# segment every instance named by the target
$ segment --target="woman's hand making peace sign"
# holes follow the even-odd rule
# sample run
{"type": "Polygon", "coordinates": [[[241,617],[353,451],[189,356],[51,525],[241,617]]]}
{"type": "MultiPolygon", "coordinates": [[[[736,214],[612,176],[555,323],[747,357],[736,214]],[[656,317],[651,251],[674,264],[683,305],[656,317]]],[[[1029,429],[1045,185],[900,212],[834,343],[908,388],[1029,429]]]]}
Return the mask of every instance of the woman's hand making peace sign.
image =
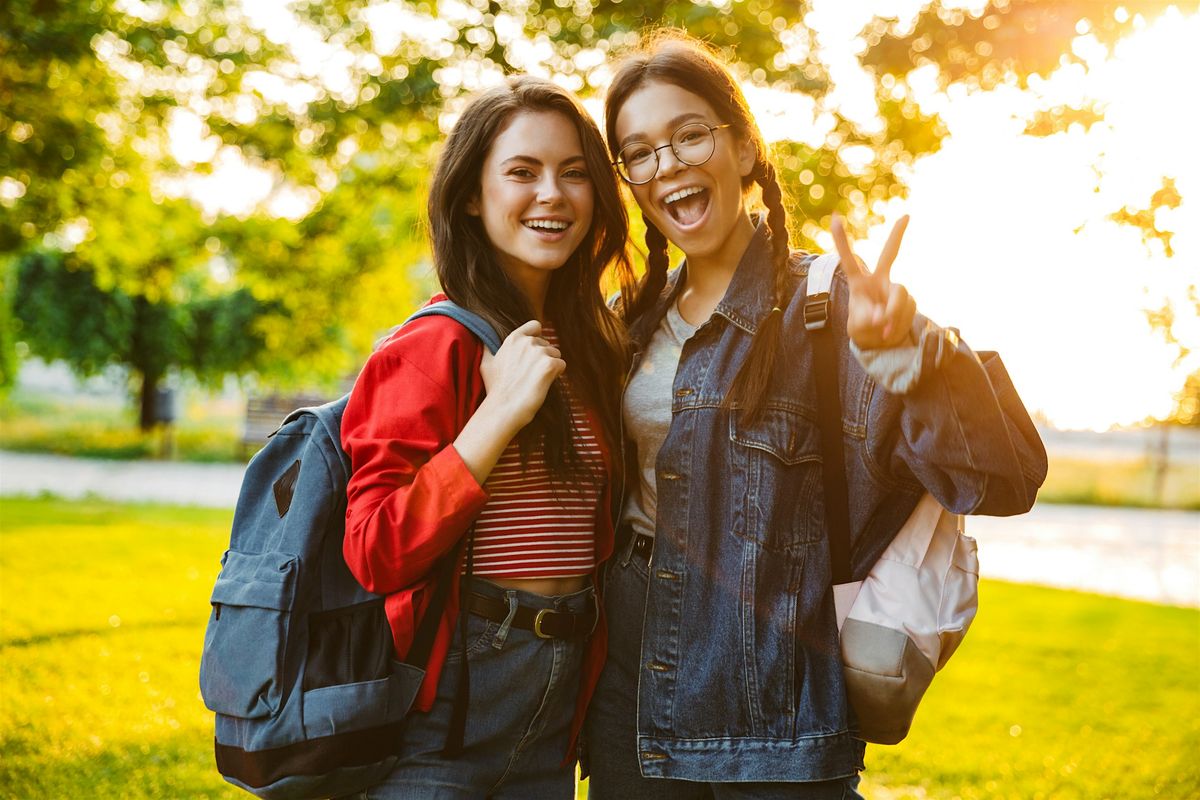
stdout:
{"type": "Polygon", "coordinates": [[[864,263],[854,254],[840,214],[833,214],[831,231],[850,290],[847,327],[847,333],[853,343],[863,350],[895,347],[910,343],[909,334],[916,311],[916,304],[903,286],[890,281],[890,268],[897,254],[909,217],[904,215],[895,225],[873,271],[868,271],[864,263]]]}

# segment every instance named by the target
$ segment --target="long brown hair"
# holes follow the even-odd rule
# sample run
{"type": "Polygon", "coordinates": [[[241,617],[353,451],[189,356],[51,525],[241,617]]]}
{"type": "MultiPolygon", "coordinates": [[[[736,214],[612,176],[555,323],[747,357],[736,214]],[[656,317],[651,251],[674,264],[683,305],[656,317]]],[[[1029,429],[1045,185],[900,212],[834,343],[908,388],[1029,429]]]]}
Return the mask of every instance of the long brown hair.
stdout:
{"type": "MultiPolygon", "coordinates": [[[[608,90],[605,106],[607,140],[614,160],[617,152],[616,120],[623,103],[637,90],[653,82],[670,84],[703,98],[716,112],[722,123],[730,123],[736,136],[751,143],[755,152],[755,168],[741,181],[744,194],[757,182],[768,212],[766,221],[771,240],[774,283],[774,307],[756,331],[750,353],[737,374],[724,405],[739,408],[751,420],[761,412],[780,337],[782,310],[787,305],[789,249],[786,212],[774,165],[769,161],[766,145],[736,79],[717,52],[679,29],[660,29],[647,34],[640,43],[621,63],[608,90]]],[[[647,269],[633,301],[623,305],[623,315],[628,322],[650,310],[665,285],[668,268],[668,242],[663,234],[646,218],[647,269]]]]}
{"type": "MultiPolygon", "coordinates": [[[[546,300],[546,314],[554,322],[572,391],[588,406],[597,411],[607,443],[614,448],[619,422],[619,391],[627,356],[623,326],[605,304],[600,279],[611,266],[623,288],[635,285],[626,247],[628,219],[599,129],[576,98],[553,82],[528,76],[515,76],[475,97],[464,110],[447,139],[435,169],[427,206],[435,267],[442,289],[452,301],[487,318],[503,338],[534,316],[532,306],[502,270],[479,217],[467,213],[467,202],[481,191],[481,169],[492,145],[514,116],[523,112],[556,112],[566,118],[577,130],[596,199],[592,222],[581,244],[564,265],[553,272],[546,300]]],[[[576,472],[581,463],[573,442],[571,417],[565,395],[557,382],[530,424],[517,435],[523,460],[540,447],[550,471],[561,478],[576,472]]]]}

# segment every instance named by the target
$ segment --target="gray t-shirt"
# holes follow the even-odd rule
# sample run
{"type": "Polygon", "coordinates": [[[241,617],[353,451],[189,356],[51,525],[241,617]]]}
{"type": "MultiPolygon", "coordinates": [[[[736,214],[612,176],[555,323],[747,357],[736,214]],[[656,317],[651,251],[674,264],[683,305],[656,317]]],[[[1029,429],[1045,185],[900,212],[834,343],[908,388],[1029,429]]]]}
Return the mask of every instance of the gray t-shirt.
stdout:
{"type": "Polygon", "coordinates": [[[622,519],[632,525],[635,534],[654,535],[655,529],[657,494],[655,466],[656,458],[670,427],[673,383],[684,343],[699,329],[682,319],[676,304],[672,304],[651,337],[643,358],[625,390],[623,409],[625,427],[637,444],[639,479],[626,503],[622,519]]]}

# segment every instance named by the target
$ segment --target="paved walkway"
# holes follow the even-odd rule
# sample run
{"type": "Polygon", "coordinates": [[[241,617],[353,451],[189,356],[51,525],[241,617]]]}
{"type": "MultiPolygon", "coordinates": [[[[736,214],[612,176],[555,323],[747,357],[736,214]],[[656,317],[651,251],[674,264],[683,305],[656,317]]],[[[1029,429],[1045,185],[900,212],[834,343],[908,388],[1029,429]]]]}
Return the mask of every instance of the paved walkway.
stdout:
{"type": "MultiPolygon", "coordinates": [[[[1081,506],[1040,505],[1027,515],[1015,518],[969,517],[966,531],[980,542],[981,570],[986,577],[1089,591],[1162,603],[1200,607],[1200,512],[1159,511],[1081,506]]],[[[213,507],[231,507],[235,504],[244,467],[240,465],[81,459],[0,451],[0,495],[34,495],[46,492],[69,498],[96,496],[118,500],[192,504],[213,507]]]]}

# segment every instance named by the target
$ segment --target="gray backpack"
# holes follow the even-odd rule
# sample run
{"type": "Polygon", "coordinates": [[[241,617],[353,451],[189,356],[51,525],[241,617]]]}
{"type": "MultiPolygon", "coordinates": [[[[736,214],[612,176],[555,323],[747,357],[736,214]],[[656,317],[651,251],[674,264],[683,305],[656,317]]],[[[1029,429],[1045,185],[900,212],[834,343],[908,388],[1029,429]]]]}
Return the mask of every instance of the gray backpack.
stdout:
{"type": "MultiPolygon", "coordinates": [[[[366,592],[349,572],[342,555],[349,461],[340,444],[340,423],[349,395],[320,407],[298,409],[289,415],[247,467],[235,512],[230,543],[211,597],[212,609],[206,632],[200,670],[200,688],[206,706],[216,713],[215,750],[217,767],[226,780],[262,798],[322,798],[354,792],[385,778],[397,761],[403,721],[420,687],[456,561],[451,552],[436,569],[444,572],[404,662],[395,661],[393,641],[381,596],[366,592]]],[[[423,308],[409,319],[432,315],[448,315],[469,329],[494,353],[501,343],[493,328],[480,317],[447,301],[423,308]]]]}

